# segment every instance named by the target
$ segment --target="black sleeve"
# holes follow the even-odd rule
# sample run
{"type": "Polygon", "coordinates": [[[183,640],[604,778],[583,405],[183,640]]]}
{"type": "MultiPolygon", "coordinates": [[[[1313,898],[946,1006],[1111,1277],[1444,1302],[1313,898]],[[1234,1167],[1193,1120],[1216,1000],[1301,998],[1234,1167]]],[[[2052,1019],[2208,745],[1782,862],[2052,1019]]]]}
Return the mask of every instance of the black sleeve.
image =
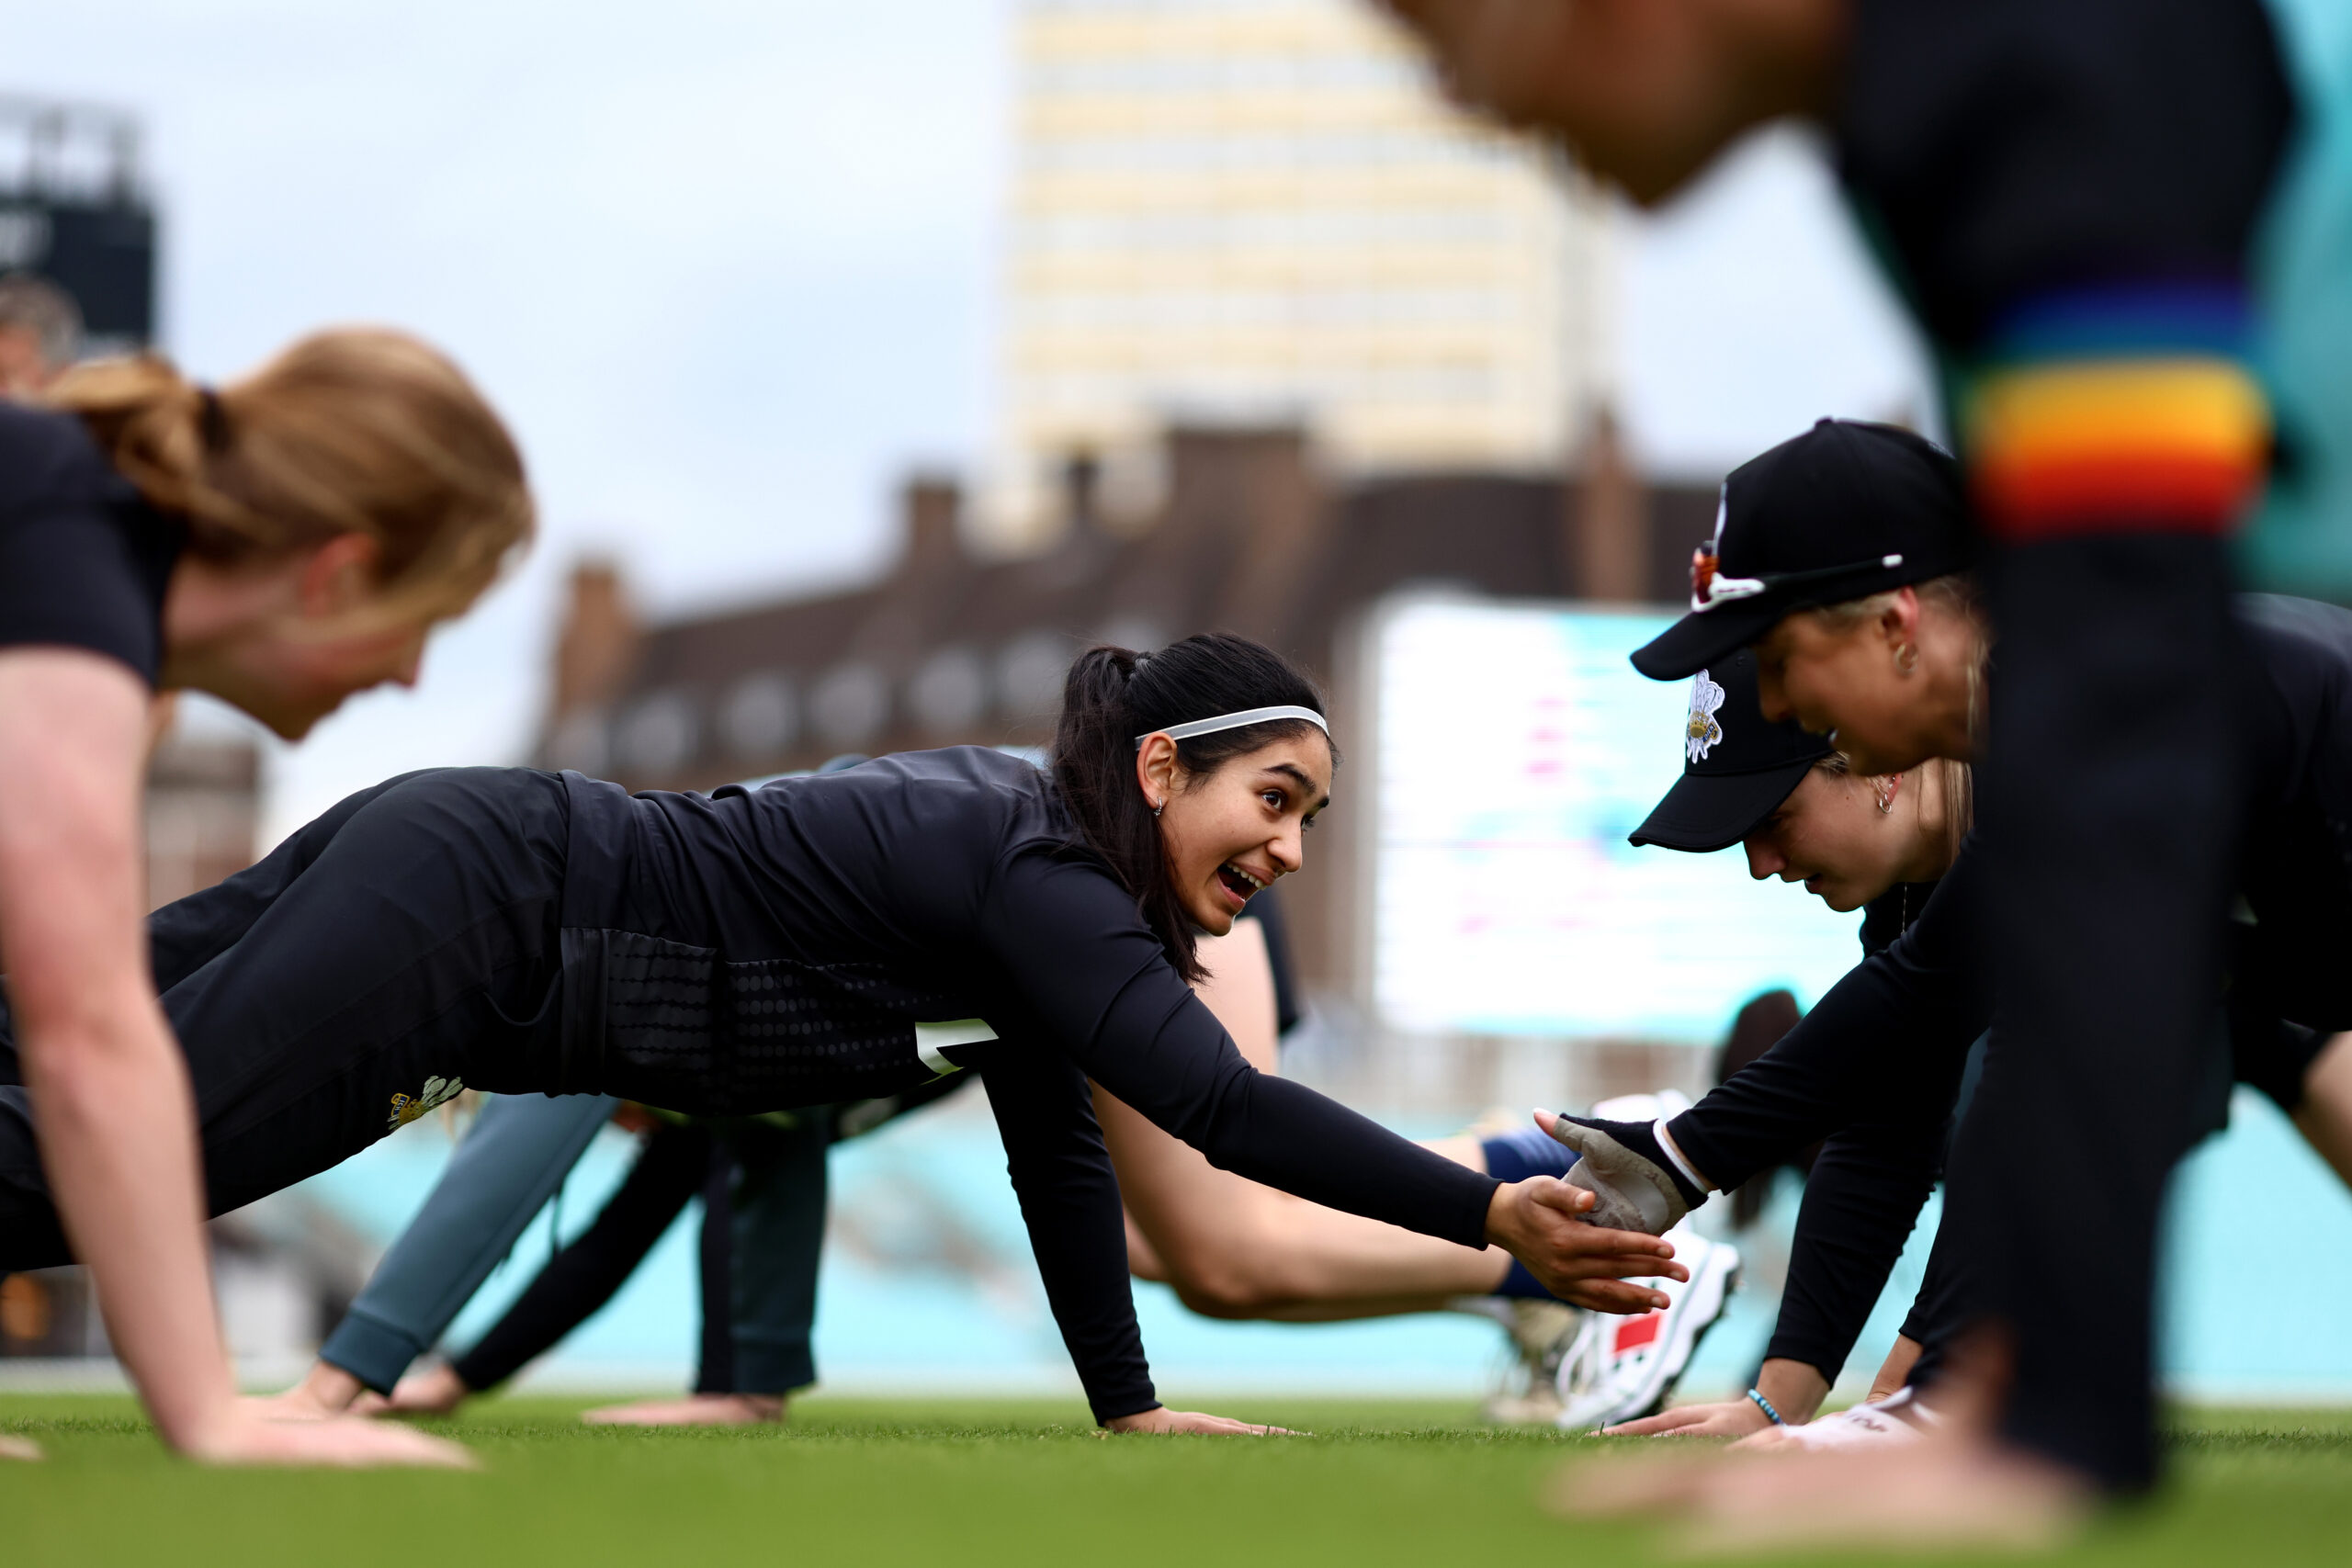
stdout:
{"type": "Polygon", "coordinates": [[[1967,1322],[1972,1284],[1971,1274],[1951,1226],[1939,1226],[1917,1297],[1900,1332],[1932,1356],[1949,1344],[1951,1337],[1967,1322]]]}
{"type": "Polygon", "coordinates": [[[979,1068],[1007,1154],[1008,1167],[1053,1314],[1098,1423],[1155,1408],[1157,1401],[1133,1304],[1120,1193],[1083,1073],[1060,1056],[1015,1044],[988,1052],[979,1068]]]}
{"type": "Polygon", "coordinates": [[[44,645],[77,648],[119,660],[152,687],[159,672],[162,591],[177,551],[176,532],[130,495],[74,418],[0,404],[0,646],[44,645]]]}
{"type": "Polygon", "coordinates": [[[1950,1114],[1971,1043],[1989,1024],[1993,998],[1977,919],[1982,856],[1972,839],[1909,931],[1890,948],[1867,959],[1840,980],[1799,1024],[1759,1057],[1668,1124],[1673,1139],[1695,1167],[1718,1187],[1727,1190],[1841,1129],[1864,1122],[1939,1128],[1950,1114]]]}
{"type": "Polygon", "coordinates": [[[1849,1127],[1827,1139],[1805,1183],[1779,1316],[1765,1356],[1809,1364],[1834,1384],[1902,1252],[1938,1173],[1945,1129],[1901,1122],[1874,1122],[1849,1127]]]}
{"type": "Polygon", "coordinates": [[[1845,92],[1834,126],[1842,175],[1928,330],[1946,352],[1971,353],[2013,311],[2052,292],[2133,281],[2235,280],[2292,125],[2292,99],[2272,29],[2259,0],[1857,0],[1848,43],[1845,92]]]}
{"type": "Polygon", "coordinates": [[[1089,861],[1023,850],[1001,867],[985,902],[979,931],[1047,1042],[1091,1078],[1220,1168],[1315,1202],[1476,1248],[1485,1245],[1485,1219],[1497,1181],[1426,1150],[1298,1084],[1256,1072],[1170,964],[1126,894],[1089,861]]]}

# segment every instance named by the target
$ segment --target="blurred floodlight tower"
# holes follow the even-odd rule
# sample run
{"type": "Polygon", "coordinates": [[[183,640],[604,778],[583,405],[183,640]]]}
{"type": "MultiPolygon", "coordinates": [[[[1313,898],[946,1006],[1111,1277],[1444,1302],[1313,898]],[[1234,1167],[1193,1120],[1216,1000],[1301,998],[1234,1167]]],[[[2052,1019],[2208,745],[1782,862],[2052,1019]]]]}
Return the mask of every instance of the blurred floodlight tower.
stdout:
{"type": "Polygon", "coordinates": [[[1607,398],[1608,218],[1596,189],[1556,156],[1476,126],[1446,107],[1416,51],[1363,0],[1024,0],[1018,27],[1019,115],[999,439],[986,525],[1001,545],[1034,543],[1055,526],[1061,472],[1079,456],[1099,461],[1105,510],[1146,514],[1152,507],[1154,433],[1170,423],[1303,422],[1341,472],[1454,467],[1556,468],[1607,398]]]}

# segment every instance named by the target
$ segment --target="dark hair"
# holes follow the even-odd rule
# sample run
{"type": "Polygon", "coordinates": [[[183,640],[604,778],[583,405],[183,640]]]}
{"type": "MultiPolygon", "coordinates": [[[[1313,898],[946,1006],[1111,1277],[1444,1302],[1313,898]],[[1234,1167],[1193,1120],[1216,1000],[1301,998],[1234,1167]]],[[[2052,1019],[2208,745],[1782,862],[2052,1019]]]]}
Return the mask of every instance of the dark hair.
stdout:
{"type": "MultiPolygon", "coordinates": [[[[1085,841],[1131,894],[1179,973],[1190,983],[1204,974],[1195,955],[1195,933],[1177,898],[1157,822],[1136,781],[1136,737],[1183,723],[1264,706],[1295,705],[1325,712],[1324,701],[1310,680],[1271,649],[1232,634],[1191,636],[1151,655],[1100,645],[1080,653],[1068,672],[1050,761],[1052,775],[1085,841]]],[[[1178,759],[1195,778],[1205,778],[1232,758],[1314,728],[1305,720],[1282,718],[1177,741],[1178,759]]]]}
{"type": "MultiPolygon", "coordinates": [[[[1740,1009],[1729,1035],[1718,1051],[1715,1076],[1719,1085],[1763,1055],[1802,1020],[1803,1014],[1793,995],[1786,989],[1773,989],[1752,998],[1740,1009]]],[[[1757,1223],[1770,1196],[1777,1164],[1732,1190],[1734,1230],[1743,1230],[1757,1223]]],[[[1782,1163],[1808,1176],[1822,1145],[1817,1143],[1782,1163]]]]}

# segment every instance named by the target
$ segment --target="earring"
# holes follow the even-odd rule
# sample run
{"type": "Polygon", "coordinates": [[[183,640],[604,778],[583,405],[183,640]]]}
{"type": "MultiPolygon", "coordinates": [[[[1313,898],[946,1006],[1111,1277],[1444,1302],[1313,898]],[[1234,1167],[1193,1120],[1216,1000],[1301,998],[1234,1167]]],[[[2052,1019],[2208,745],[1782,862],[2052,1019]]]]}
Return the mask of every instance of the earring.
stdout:
{"type": "Polygon", "coordinates": [[[1154,804],[1151,808],[1152,814],[1156,819],[1159,818],[1164,808],[1164,802],[1154,804]]]}
{"type": "Polygon", "coordinates": [[[1916,646],[1905,644],[1894,655],[1895,666],[1900,673],[1908,675],[1916,670],[1918,660],[1918,655],[1916,646]]]}
{"type": "Polygon", "coordinates": [[[1901,775],[1897,774],[1881,779],[1874,786],[1874,794],[1877,809],[1883,815],[1890,814],[1899,790],[1901,775]]]}

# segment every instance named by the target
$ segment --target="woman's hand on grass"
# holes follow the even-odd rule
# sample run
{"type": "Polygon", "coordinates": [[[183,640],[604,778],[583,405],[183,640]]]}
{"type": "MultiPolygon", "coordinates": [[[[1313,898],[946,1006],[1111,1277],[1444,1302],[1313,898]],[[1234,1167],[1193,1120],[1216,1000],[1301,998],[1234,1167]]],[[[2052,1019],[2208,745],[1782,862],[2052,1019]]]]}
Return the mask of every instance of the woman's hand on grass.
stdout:
{"type": "Polygon", "coordinates": [[[1223,1436],[1295,1435],[1278,1427],[1248,1424],[1215,1415],[1170,1410],[1163,1406],[1112,1419],[1104,1424],[1109,1430],[1124,1433],[1138,1432],[1223,1436]]]}
{"type": "Polygon", "coordinates": [[[1603,1428],[1603,1436],[1662,1436],[1739,1438],[1768,1429],[1773,1423],[1752,1400],[1745,1399],[1677,1407],[1651,1416],[1603,1428]]]}
{"type": "Polygon", "coordinates": [[[351,1416],[334,1416],[309,1421],[275,1420],[258,1414],[249,1403],[238,1400],[220,1420],[183,1445],[183,1452],[197,1462],[214,1465],[327,1468],[430,1467],[458,1469],[479,1468],[476,1459],[459,1444],[402,1427],[379,1423],[351,1416]]]}
{"type": "Polygon", "coordinates": [[[1656,1276],[1687,1281],[1689,1270],[1673,1260],[1673,1245],[1657,1236],[1592,1226],[1582,1218],[1595,1201],[1594,1193],[1548,1175],[1498,1186],[1490,1202],[1486,1229],[1487,1239],[1512,1254],[1556,1297],[1574,1305],[1612,1314],[1634,1314],[1664,1309],[1669,1303],[1662,1292],[1624,1281],[1656,1276]]]}

